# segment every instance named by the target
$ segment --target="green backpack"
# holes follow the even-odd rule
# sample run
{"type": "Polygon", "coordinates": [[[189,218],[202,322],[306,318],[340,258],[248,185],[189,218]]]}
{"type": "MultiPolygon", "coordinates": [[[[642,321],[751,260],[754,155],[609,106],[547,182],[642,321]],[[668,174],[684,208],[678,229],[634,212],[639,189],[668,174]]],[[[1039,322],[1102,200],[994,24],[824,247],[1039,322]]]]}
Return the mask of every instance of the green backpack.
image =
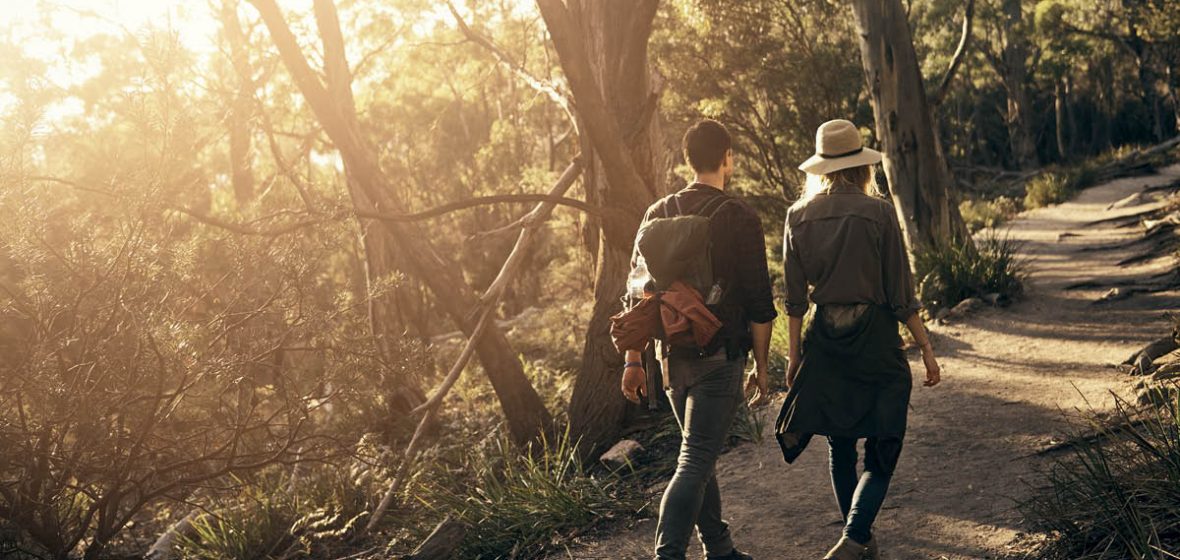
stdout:
{"type": "Polygon", "coordinates": [[[657,291],[666,291],[677,279],[694,288],[709,305],[721,300],[720,286],[716,286],[712,266],[710,226],[711,221],[718,211],[734,199],[724,195],[717,195],[704,202],[695,212],[684,214],[678,195],[674,195],[664,206],[664,216],[652,219],[641,225],[636,238],[636,245],[639,254],[643,259],[657,291]],[[677,213],[670,215],[669,208],[674,202],[677,213]]]}

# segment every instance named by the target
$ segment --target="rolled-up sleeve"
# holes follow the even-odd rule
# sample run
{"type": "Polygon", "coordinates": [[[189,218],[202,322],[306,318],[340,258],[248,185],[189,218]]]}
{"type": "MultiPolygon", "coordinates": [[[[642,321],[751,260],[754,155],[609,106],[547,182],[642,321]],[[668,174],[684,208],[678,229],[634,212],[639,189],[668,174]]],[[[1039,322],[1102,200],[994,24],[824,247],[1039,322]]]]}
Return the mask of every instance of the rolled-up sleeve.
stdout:
{"type": "Polygon", "coordinates": [[[743,207],[733,224],[736,256],[737,278],[747,320],[756,323],[766,323],[775,319],[777,312],[775,308],[767,261],[766,245],[761,221],[753,211],[743,207]]]}
{"type": "Polygon", "coordinates": [[[904,323],[921,308],[921,303],[915,293],[914,281],[903,238],[896,212],[889,206],[882,241],[882,274],[885,294],[890,308],[897,320],[904,323]]]}
{"type": "Polygon", "coordinates": [[[801,317],[805,315],[808,309],[808,290],[806,278],[799,254],[794,244],[790,222],[790,213],[788,217],[784,229],[783,255],[787,314],[792,317],[801,317]]]}

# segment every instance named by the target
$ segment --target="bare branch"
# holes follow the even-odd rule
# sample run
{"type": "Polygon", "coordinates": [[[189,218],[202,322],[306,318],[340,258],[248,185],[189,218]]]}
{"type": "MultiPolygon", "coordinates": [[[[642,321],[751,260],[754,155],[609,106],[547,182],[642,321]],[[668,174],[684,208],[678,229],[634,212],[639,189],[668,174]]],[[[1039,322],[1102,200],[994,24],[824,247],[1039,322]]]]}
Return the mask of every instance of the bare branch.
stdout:
{"type": "Polygon", "coordinates": [[[560,196],[554,196],[547,194],[512,194],[477,197],[449,203],[427,210],[415,213],[399,214],[360,210],[356,210],[356,215],[360,217],[392,222],[407,222],[420,221],[438,217],[456,211],[476,207],[504,203],[538,203],[542,202],[571,207],[596,217],[603,217],[608,213],[605,209],[591,205],[581,200],[560,196]]]}
{"type": "Polygon", "coordinates": [[[960,40],[950,63],[937,89],[930,99],[931,105],[938,106],[944,101],[959,67],[969,46],[971,39],[974,14],[975,0],[968,0],[964,16],[960,40]]]}
{"type": "Polygon", "coordinates": [[[554,85],[539,79],[530,74],[522,65],[515,62],[489,38],[470,28],[457,11],[452,2],[448,0],[447,5],[460,30],[467,39],[483,47],[493,54],[500,63],[511,71],[532,88],[548,97],[563,110],[575,127],[577,120],[573,112],[571,100],[554,85]]]}
{"type": "Polygon", "coordinates": [[[186,208],[178,206],[169,206],[168,209],[184,214],[201,223],[245,235],[252,235],[268,237],[281,236],[295,231],[333,221],[331,218],[319,218],[306,220],[269,230],[260,229],[250,225],[230,222],[186,208]]]}

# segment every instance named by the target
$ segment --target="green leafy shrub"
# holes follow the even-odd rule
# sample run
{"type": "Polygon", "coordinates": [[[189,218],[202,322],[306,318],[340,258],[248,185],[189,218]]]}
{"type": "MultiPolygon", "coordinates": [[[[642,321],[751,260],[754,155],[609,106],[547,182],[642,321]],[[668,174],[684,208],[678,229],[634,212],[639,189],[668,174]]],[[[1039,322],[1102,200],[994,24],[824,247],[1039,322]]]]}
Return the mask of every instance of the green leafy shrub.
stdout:
{"type": "Polygon", "coordinates": [[[621,483],[614,475],[595,476],[587,474],[567,433],[551,441],[547,439],[531,452],[522,452],[504,437],[493,439],[490,445],[468,450],[463,464],[454,466],[452,479],[434,476],[420,492],[414,492],[426,507],[465,522],[470,528],[457,554],[461,558],[486,559],[532,557],[553,549],[573,536],[602,527],[612,519],[632,516],[644,506],[636,490],[621,483]]]}
{"type": "Polygon", "coordinates": [[[1021,511],[1039,529],[1049,532],[1053,538],[1039,557],[1076,560],[1152,559],[1173,557],[1172,551],[1180,550],[1180,401],[1159,403],[1143,412],[1134,410],[1125,402],[1117,400],[1115,423],[1091,422],[1097,430],[1098,438],[1082,438],[1069,456],[1056,462],[1048,473],[1048,488],[1020,506],[1021,511]]]}
{"type": "Polygon", "coordinates": [[[1008,238],[991,235],[977,240],[974,247],[962,244],[947,244],[919,251],[916,255],[915,267],[919,278],[919,297],[929,309],[949,308],[970,297],[983,297],[989,294],[998,294],[1005,299],[1013,299],[1022,293],[1025,274],[1025,262],[1017,255],[1018,243],[1008,238]]]}

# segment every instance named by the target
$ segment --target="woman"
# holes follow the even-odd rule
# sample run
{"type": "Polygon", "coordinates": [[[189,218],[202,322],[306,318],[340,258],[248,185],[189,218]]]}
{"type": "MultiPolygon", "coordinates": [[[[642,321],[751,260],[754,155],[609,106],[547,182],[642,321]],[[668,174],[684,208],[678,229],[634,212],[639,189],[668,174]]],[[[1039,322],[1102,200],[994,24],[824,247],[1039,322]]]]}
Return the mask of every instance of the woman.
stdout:
{"type": "Polygon", "coordinates": [[[818,129],[816,154],[799,167],[809,175],[804,196],[788,210],[784,244],[784,258],[789,335],[788,393],[775,429],[787,462],[795,460],[813,435],[828,436],[832,486],[845,523],[842,537],[824,558],[842,560],[879,557],[871,526],[883,503],[903,443],[912,381],[896,323],[904,323],[922,350],[927,388],[940,382],[940,371],[922,321],[899,223],[892,205],[876,194],[872,166],[881,161],[881,153],[862,146],[860,134],[850,121],[838,120],[826,122],[818,129]],[[864,475],[857,477],[857,441],[866,439],[864,475]],[[805,334],[801,334],[803,317],[808,308],[808,286],[816,311],[805,334]]]}

